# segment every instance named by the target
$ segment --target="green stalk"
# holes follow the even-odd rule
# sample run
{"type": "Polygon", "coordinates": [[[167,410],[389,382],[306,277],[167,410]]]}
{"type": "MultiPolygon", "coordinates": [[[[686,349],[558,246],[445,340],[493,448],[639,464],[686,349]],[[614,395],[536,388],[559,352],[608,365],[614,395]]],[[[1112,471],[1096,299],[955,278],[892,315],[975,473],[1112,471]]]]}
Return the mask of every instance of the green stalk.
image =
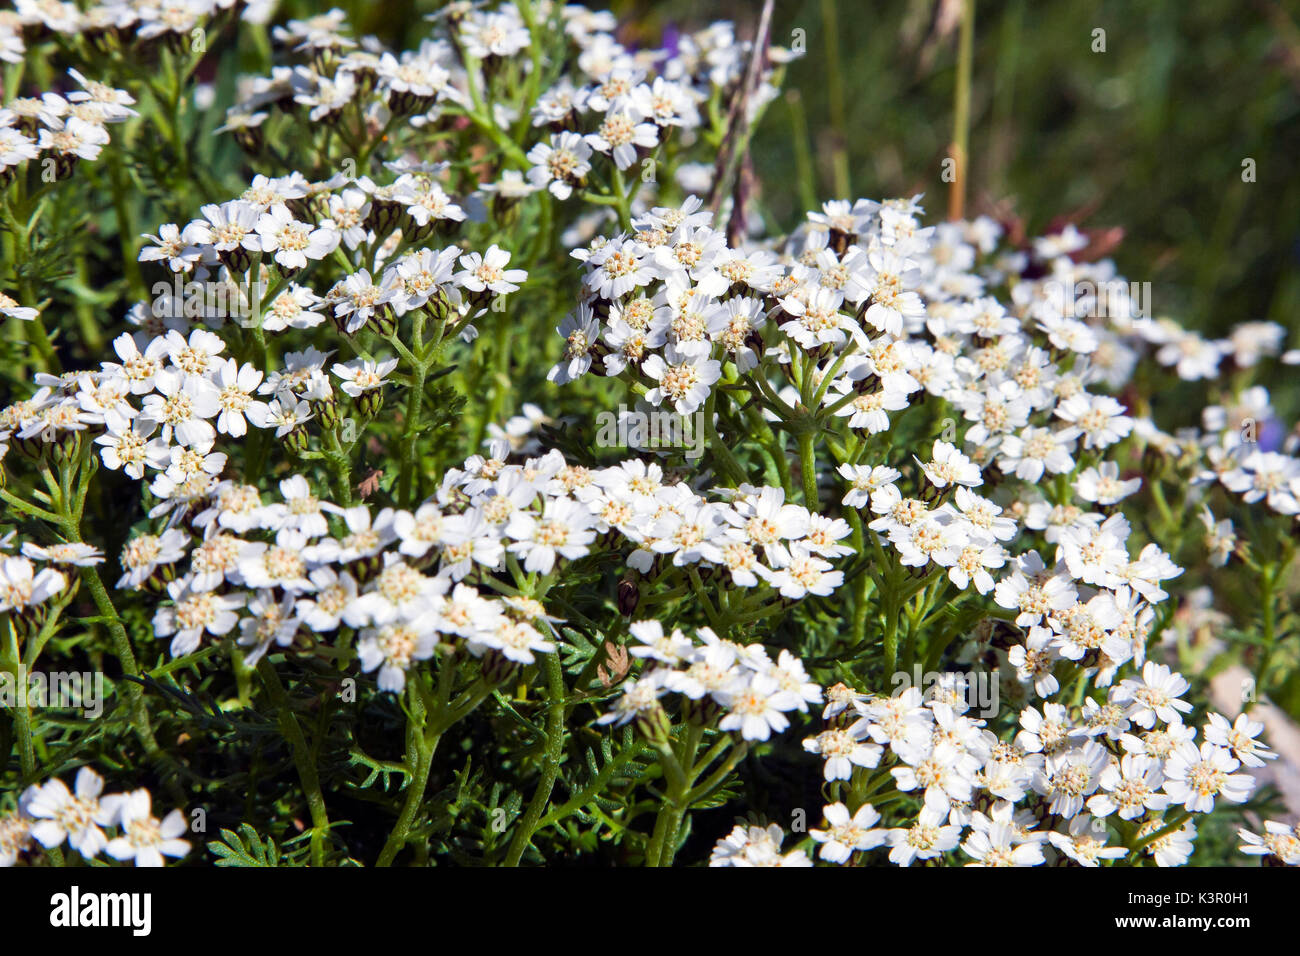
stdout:
{"type": "MultiPolygon", "coordinates": [[[[78,568],[83,582],[89,590],[101,617],[106,622],[114,647],[114,651],[127,678],[138,678],[140,673],[129,636],[98,571],[97,566],[83,566],[78,568]]],[[[56,503],[60,526],[66,539],[74,543],[84,543],[80,528],[81,511],[90,477],[94,469],[94,457],[86,461],[83,456],[79,486],[72,502],[67,495],[60,495],[56,503]]],[[[140,684],[135,680],[128,680],[123,693],[130,712],[132,725],[149,755],[154,757],[159,748],[153,733],[140,684]]]]}
{"type": "MultiPolygon", "coordinates": [[[[25,698],[22,706],[15,705],[11,710],[18,737],[20,766],[24,784],[32,782],[36,776],[34,746],[29,705],[25,698]]],[[[10,615],[5,615],[6,643],[8,647],[4,663],[7,668],[11,668],[15,678],[16,686],[26,679],[22,671],[22,658],[12,620],[10,615]]]]}
{"type": "Polygon", "coordinates": [[[819,510],[819,500],[817,482],[817,467],[813,432],[807,431],[799,434],[797,439],[800,455],[803,490],[805,507],[814,512],[819,510]]]}
{"type": "Polygon", "coordinates": [[[449,701],[456,668],[454,661],[443,661],[437,694],[430,708],[424,700],[414,675],[408,679],[410,715],[407,719],[418,721],[418,726],[408,726],[408,745],[407,764],[410,769],[406,795],[400,815],[385,844],[375,866],[388,867],[406,842],[410,830],[421,807],[428,782],[434,756],[442,735],[453,725],[474,710],[492,691],[492,685],[480,678],[469,686],[455,701],[449,701]]]}
{"type": "Polygon", "coordinates": [[[630,209],[630,199],[627,193],[627,189],[623,174],[611,157],[613,190],[621,227],[625,231],[631,232],[632,228],[630,209]]]}
{"type": "Polygon", "coordinates": [[[1165,836],[1179,830],[1192,814],[1184,809],[1175,813],[1171,821],[1147,836],[1136,844],[1130,852],[1128,860],[1130,864],[1134,862],[1139,858],[1141,850],[1165,836]]]}
{"type": "Polygon", "coordinates": [[[832,164],[834,176],[835,196],[851,200],[843,74],[840,60],[839,37],[840,33],[836,0],[821,0],[822,27],[825,46],[825,73],[831,125],[833,133],[832,148],[832,164]]]}
{"type": "Polygon", "coordinates": [[[508,850],[505,862],[506,867],[517,867],[530,842],[548,803],[559,773],[565,735],[564,720],[566,689],[563,679],[562,665],[557,651],[544,656],[548,682],[549,703],[547,716],[546,743],[541,778],[508,850]]]}
{"type": "Polygon", "coordinates": [[[314,757],[296,717],[292,711],[288,696],[268,658],[264,656],[259,663],[258,672],[277,710],[281,733],[290,745],[293,760],[306,795],[313,826],[310,840],[311,865],[319,867],[324,865],[324,835],[329,832],[330,825],[314,757]]]}
{"type": "Polygon", "coordinates": [[[423,350],[424,310],[416,310],[413,317],[412,346],[416,361],[411,372],[411,382],[402,437],[402,458],[398,489],[398,500],[403,507],[411,503],[412,483],[415,469],[418,421],[421,412],[428,366],[423,350]]]}
{"type": "Polygon", "coordinates": [[[955,164],[955,178],[951,186],[949,205],[949,220],[963,219],[968,178],[970,107],[973,61],[973,43],[975,0],[962,0],[962,16],[960,30],[957,71],[954,98],[953,157],[955,164]]]}

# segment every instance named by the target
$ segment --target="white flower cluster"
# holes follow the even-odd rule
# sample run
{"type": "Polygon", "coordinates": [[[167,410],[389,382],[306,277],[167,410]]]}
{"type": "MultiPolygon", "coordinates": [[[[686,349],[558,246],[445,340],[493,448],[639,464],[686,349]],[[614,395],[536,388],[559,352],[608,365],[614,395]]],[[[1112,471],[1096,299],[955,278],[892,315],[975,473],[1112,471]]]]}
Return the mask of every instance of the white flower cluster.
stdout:
{"type": "Polygon", "coordinates": [[[53,161],[56,178],[66,178],[78,160],[95,161],[109,141],[108,125],[123,122],[137,113],[130,107],[136,102],[130,93],[87,78],[73,68],[68,75],[81,88],[64,95],[49,91],[38,97],[20,97],[9,100],[0,110],[0,184],[21,173],[27,162],[40,159],[42,154],[53,161]]]}
{"type": "MultiPolygon", "coordinates": [[[[1167,667],[1148,661],[1138,678],[1126,679],[1110,689],[1106,705],[1086,700],[1082,708],[1052,702],[1020,711],[1018,732],[1004,741],[968,713],[960,675],[951,675],[927,698],[914,687],[888,698],[868,697],[839,684],[828,691],[827,730],[805,741],[806,750],[822,755],[826,781],[852,781],[858,768],[883,770],[866,785],[868,798],[851,814],[842,802],[825,807],[826,829],[810,831],[822,859],[843,864],[855,854],[888,844],[890,861],[901,866],[930,859],[959,847],[979,866],[1029,866],[1047,863],[1053,850],[1086,867],[1131,854],[1126,845],[1109,845],[1105,820],[1113,815],[1132,831],[1133,844],[1161,866],[1182,865],[1190,854],[1197,829],[1189,814],[1211,812],[1217,800],[1241,804],[1254,792],[1255,780],[1237,769],[1258,766],[1277,756],[1256,739],[1264,727],[1243,714],[1233,723],[1215,712],[1199,730],[1181,721],[1192,706],[1180,698],[1190,685],[1167,667]],[[920,796],[924,804],[914,824],[905,827],[876,828],[880,817],[870,801],[892,780],[892,791],[920,796]]],[[[1271,843],[1258,843],[1260,853],[1287,848],[1277,833],[1271,843]]]]}
{"type": "MultiPolygon", "coordinates": [[[[311,347],[284,355],[282,369],[274,372],[226,355],[226,342],[208,329],[191,327],[193,299],[167,295],[152,309],[137,305],[128,317],[146,328],[134,334],[124,333],[112,342],[118,361],[101,363],[99,369],[56,376],[37,374],[37,393],[0,410],[0,460],[14,441],[35,456],[43,447],[94,428],[104,464],[139,479],[155,472],[150,491],[160,500],[155,515],[201,498],[216,484],[227,457],[213,448],[218,433],[241,439],[251,424],[294,442],[307,440],[301,426],[318,415],[330,426],[336,421],[336,397],[329,370],[366,414],[373,415],[395,361],[360,358],[326,368],[331,355],[311,347]]],[[[320,310],[329,310],[345,331],[354,333],[369,322],[391,333],[395,317],[420,308],[454,326],[491,295],[514,290],[527,273],[503,268],[511,255],[493,245],[483,256],[452,246],[437,252],[427,249],[412,250],[386,269],[378,287],[364,268],[340,281],[323,297],[294,282],[268,302],[263,331],[310,327],[325,320],[320,310]],[[458,256],[462,270],[452,273],[458,256]]],[[[251,286],[236,283],[228,267],[221,264],[214,279],[204,262],[216,265],[227,251],[212,229],[259,215],[248,198],[204,209],[210,219],[192,223],[179,233],[174,225],[161,229],[160,245],[144,249],[141,259],[158,258],[232,293],[196,299],[201,304],[218,306],[202,315],[205,324],[220,329],[231,304],[251,286]]],[[[253,185],[271,210],[259,220],[288,209],[273,191],[297,192],[286,180],[253,185]]],[[[238,248],[258,254],[274,248],[251,233],[238,248]]],[[[317,229],[338,238],[333,221],[317,229]]],[[[302,254],[311,254],[311,239],[304,234],[302,254]]],[[[250,277],[257,267],[242,263],[250,277]]]]}
{"type": "MultiPolygon", "coordinates": [[[[164,262],[172,272],[188,276],[184,296],[166,290],[151,307],[138,306],[133,310],[136,323],[183,330],[194,317],[217,329],[232,315],[267,332],[313,328],[329,318],[349,336],[367,327],[381,335],[392,335],[398,318],[420,309],[453,329],[484,310],[492,298],[518,290],[528,273],[508,267],[512,253],[492,244],[484,253],[468,252],[455,245],[434,249],[418,246],[439,227],[452,232],[468,215],[446,195],[437,179],[447,165],[428,166],[396,161],[386,164],[396,175],[392,183],[380,186],[367,176],[349,177],[341,173],[315,184],[298,173],[272,179],[258,174],[239,198],[202,207],[203,216],[183,226],[164,224],[140,254],[140,260],[164,262]],[[337,262],[346,273],[321,294],[304,282],[308,265],[327,259],[337,262]],[[195,283],[202,295],[189,294],[195,283]]],[[[459,329],[468,340],[474,337],[472,325],[459,329]]]]}
{"type": "Polygon", "coordinates": [[[597,241],[573,254],[585,263],[584,300],[557,330],[566,341],[565,353],[548,377],[562,385],[594,369],[600,375],[626,374],[645,386],[645,398],[653,405],[668,405],[684,416],[702,407],[722,373],[722,362],[730,359],[741,373],[753,368],[759,360],[753,348],[759,328],[766,322],[766,308],[754,294],[769,292],[780,271],[769,252],[743,256],[729,250],[724,234],[710,228],[711,215],[694,196],[678,209],[657,208],[634,221],[635,232],[597,241]]]}
{"type": "Polygon", "coordinates": [[[84,37],[86,41],[105,47],[131,51],[136,56],[143,56],[164,43],[189,45],[193,39],[193,31],[206,26],[216,18],[238,7],[243,21],[264,24],[275,11],[276,0],[254,0],[236,5],[232,0],[168,0],[164,2],[140,3],[118,0],[80,5],[66,0],[15,0],[12,10],[0,11],[0,61],[21,63],[26,50],[25,33],[38,40],[47,31],[72,39],[84,37]]]}
{"type": "Polygon", "coordinates": [[[639,644],[630,650],[632,656],[654,662],[639,678],[628,681],[614,709],[600,718],[597,723],[621,725],[633,720],[653,739],[657,724],[666,730],[660,698],[669,691],[684,696],[693,715],[706,725],[720,712],[719,730],[738,733],[746,741],[763,741],[789,727],[788,711],[806,712],[808,704],[821,702],[821,687],[810,679],[800,660],[784,648],[775,663],[760,643],[745,646],[721,639],[708,627],[696,631],[701,643],[695,644],[678,629],[666,635],[659,621],[646,620],[633,623],[628,630],[639,644]]]}
{"type": "Polygon", "coordinates": [[[779,825],[772,824],[766,827],[737,825],[727,837],[719,841],[712,852],[709,865],[715,867],[812,867],[812,861],[802,849],[796,849],[783,854],[780,849],[785,835],[779,825]]]}
{"type": "Polygon", "coordinates": [[[37,375],[39,390],[30,398],[0,409],[0,453],[7,452],[11,438],[25,452],[39,458],[51,445],[57,452],[84,433],[94,433],[105,466],[139,479],[156,472],[150,489],[162,502],[155,513],[162,514],[181,502],[191,502],[209,493],[224,468],[227,456],[213,448],[218,432],[237,438],[246,435],[248,424],[286,429],[311,417],[306,403],[289,400],[283,392],[269,404],[254,397],[260,387],[266,391],[262,370],[223,355],[227,344],[214,333],[198,328],[186,336],[174,329],[153,339],[124,333],[112,343],[119,361],[102,363],[99,369],[57,376],[37,375]]]}
{"type": "Polygon", "coordinates": [[[104,854],[118,861],[132,861],[139,867],[162,867],[165,857],[182,858],[190,852],[190,842],[182,838],[189,828],[184,814],[177,808],[160,820],[153,816],[151,793],[143,787],[127,793],[103,794],[104,781],[91,767],[80,768],[72,791],[57,777],[27,788],[19,797],[17,812],[0,815],[0,868],[11,867],[35,842],[48,851],[66,844],[88,861],[104,854]]]}
{"type": "MultiPolygon", "coordinates": [[[[46,182],[69,177],[78,160],[95,161],[110,140],[107,125],[123,122],[136,114],[130,107],[136,102],[130,93],[87,78],[73,68],[68,75],[81,88],[64,95],[49,91],[38,97],[22,97],[11,99],[0,108],[0,187],[7,186],[12,179],[25,173],[29,161],[48,162],[42,169],[41,177],[46,182]]],[[[21,62],[23,49],[20,32],[13,30],[0,13],[0,61],[21,62]]],[[[4,290],[0,290],[0,316],[27,321],[35,320],[41,314],[36,307],[22,304],[4,290]]]]}
{"type": "MultiPolygon", "coordinates": [[[[599,471],[568,465],[558,451],[510,464],[508,442],[493,441],[492,457],[475,456],[446,475],[436,496],[413,511],[340,506],[319,499],[301,475],[281,480],[277,499],[268,503],[255,486],[220,477],[225,455],[174,445],[172,468],[188,456],[205,463],[183,497],[172,492],[153,512],[168,519],[161,531],[134,535],[122,550],[120,587],[167,593],[153,620],[156,635],[170,639],[170,653],[176,657],[196,652],[205,637],[235,632],[252,665],[273,646],[289,647],[301,631],[325,635],[345,625],[359,632],[358,652],[363,671],[377,671],[382,690],[401,690],[407,669],[458,638],[475,657],[490,652],[510,663],[533,663],[533,653],[555,649],[535,625],[553,621],[530,597],[485,597],[467,578],[486,589],[497,585],[491,574],[516,561],[524,574],[553,575],[562,560],[577,560],[603,544],[597,536],[617,533],[634,546],[627,563],[648,574],[658,563],[666,573],[686,565],[727,570],[734,586],[768,588],[786,598],[828,593],[843,578],[822,556],[849,553],[835,541],[847,531],[799,506],[783,505],[779,489],[743,489],[729,502],[709,502],[682,483],[667,483],[659,466],[635,459],[599,471]]],[[[25,556],[0,561],[1,610],[31,610],[65,589],[66,577],[52,567],[38,572],[25,556]]],[[[40,547],[27,542],[22,551],[30,557],[68,565],[97,563],[103,556],[86,544],[40,547]]],[[[803,674],[798,662],[783,655],[775,673],[803,674]]],[[[773,691],[776,710],[787,709],[780,693],[773,691]]],[[[164,471],[154,484],[172,480],[164,471]]],[[[747,722],[745,736],[758,732],[747,722]]]]}

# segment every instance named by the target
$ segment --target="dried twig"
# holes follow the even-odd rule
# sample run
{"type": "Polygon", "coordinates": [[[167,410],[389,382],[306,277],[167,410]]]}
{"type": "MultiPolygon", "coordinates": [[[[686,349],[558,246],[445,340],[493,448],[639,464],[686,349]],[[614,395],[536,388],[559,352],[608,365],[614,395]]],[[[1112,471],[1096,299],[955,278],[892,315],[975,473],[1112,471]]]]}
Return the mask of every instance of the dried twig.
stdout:
{"type": "Polygon", "coordinates": [[[751,128],[748,118],[748,105],[761,76],[767,57],[774,0],[765,0],[746,73],[733,96],[727,122],[727,131],[720,148],[714,171],[714,180],[708,205],[713,214],[715,227],[719,222],[722,199],[729,190],[742,156],[747,154],[751,128]]]}

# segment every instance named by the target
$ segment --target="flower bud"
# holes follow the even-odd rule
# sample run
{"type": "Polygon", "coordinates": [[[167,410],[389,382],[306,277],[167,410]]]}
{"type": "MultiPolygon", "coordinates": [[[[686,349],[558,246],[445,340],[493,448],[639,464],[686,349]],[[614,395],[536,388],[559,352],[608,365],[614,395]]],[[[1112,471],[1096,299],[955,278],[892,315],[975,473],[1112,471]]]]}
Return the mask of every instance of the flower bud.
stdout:
{"type": "Polygon", "coordinates": [[[668,716],[661,704],[656,701],[653,706],[638,713],[635,719],[636,726],[650,744],[656,747],[667,747],[670,738],[671,726],[668,716]]]}

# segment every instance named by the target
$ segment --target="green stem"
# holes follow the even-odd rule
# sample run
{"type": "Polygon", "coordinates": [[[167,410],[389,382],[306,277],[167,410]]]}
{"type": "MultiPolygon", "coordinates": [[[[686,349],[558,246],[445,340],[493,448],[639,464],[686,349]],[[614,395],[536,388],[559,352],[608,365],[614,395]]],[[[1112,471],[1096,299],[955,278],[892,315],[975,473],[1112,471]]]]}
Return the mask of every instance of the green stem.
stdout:
{"type": "Polygon", "coordinates": [[[961,20],[956,81],[954,96],[953,158],[955,162],[955,178],[951,186],[949,206],[949,219],[958,220],[963,217],[968,176],[969,150],[970,105],[973,63],[973,43],[975,0],[962,0],[961,20]]]}
{"type": "Polygon", "coordinates": [[[817,468],[814,441],[814,436],[812,432],[801,432],[797,438],[800,456],[804,499],[805,507],[814,512],[819,510],[819,500],[817,482],[817,468]]]}
{"type": "Polygon", "coordinates": [[[544,656],[548,682],[549,701],[546,732],[546,743],[541,778],[517,831],[508,849],[505,865],[512,868],[518,865],[536,830],[549,800],[559,773],[564,741],[564,718],[566,690],[558,651],[544,656]]]}
{"type": "Polygon", "coordinates": [[[618,756],[609,761],[592,780],[589,784],[563,804],[547,813],[538,823],[536,829],[540,830],[559,822],[593,801],[603,790],[615,773],[629,761],[640,755],[644,749],[644,744],[636,743],[621,750],[618,756]]]}
{"type": "MultiPolygon", "coordinates": [[[[36,774],[34,746],[29,705],[24,694],[24,702],[22,706],[14,705],[11,709],[19,743],[19,757],[23,783],[27,784],[33,782],[36,774]]],[[[6,668],[11,670],[15,678],[15,687],[19,686],[27,679],[22,664],[22,658],[11,616],[5,615],[6,643],[8,647],[4,662],[6,668]]]]}
{"type": "Polygon", "coordinates": [[[840,63],[840,30],[836,0],[821,0],[821,11],[826,60],[825,71],[830,117],[833,136],[832,145],[832,166],[834,174],[835,196],[850,200],[850,179],[846,139],[847,135],[843,73],[840,63]]]}
{"type": "Polygon", "coordinates": [[[630,209],[630,201],[622,171],[618,167],[611,156],[613,190],[621,226],[624,231],[630,232],[632,228],[630,209]]]}
{"type": "Polygon", "coordinates": [[[411,384],[407,405],[402,440],[402,460],[398,488],[398,501],[403,506],[411,504],[412,486],[415,471],[418,421],[422,408],[428,365],[423,352],[423,310],[416,310],[413,321],[412,344],[416,361],[411,373],[411,384]]]}
{"type": "Polygon", "coordinates": [[[1171,821],[1138,842],[1132,849],[1129,855],[1129,863],[1135,862],[1139,857],[1141,850],[1167,835],[1181,828],[1191,815],[1190,811],[1180,810],[1173,817],[1171,821]]]}
{"type": "Polygon", "coordinates": [[[263,657],[258,666],[258,671],[276,709],[281,732],[290,746],[294,763],[306,795],[313,826],[310,840],[312,865],[319,867],[325,864],[324,839],[329,830],[330,825],[314,757],[291,706],[287,693],[268,658],[263,657]]]}
{"type": "MultiPolygon", "coordinates": [[[[114,651],[126,676],[138,679],[140,673],[128,633],[99,574],[97,566],[84,566],[79,569],[82,580],[90,591],[100,615],[106,623],[114,646],[114,651]]],[[[80,524],[86,489],[96,461],[92,456],[87,460],[83,449],[78,486],[75,494],[61,494],[56,502],[60,526],[66,539],[74,543],[83,543],[80,524]]],[[[132,725],[149,755],[154,756],[159,750],[150,722],[141,685],[135,680],[128,680],[123,693],[131,714],[132,725]]],[[[68,470],[66,465],[60,475],[65,478],[68,470]]]]}

